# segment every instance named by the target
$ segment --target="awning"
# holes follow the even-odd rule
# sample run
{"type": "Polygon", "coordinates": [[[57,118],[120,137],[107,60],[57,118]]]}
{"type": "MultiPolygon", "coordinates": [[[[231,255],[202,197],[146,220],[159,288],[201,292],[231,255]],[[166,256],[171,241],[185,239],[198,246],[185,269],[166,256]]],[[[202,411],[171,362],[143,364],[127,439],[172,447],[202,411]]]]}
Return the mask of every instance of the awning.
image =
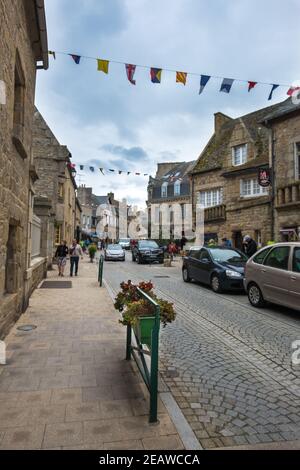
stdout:
{"type": "Polygon", "coordinates": [[[280,233],[285,234],[293,234],[297,235],[296,229],[292,229],[293,228],[289,229],[280,229],[280,233]]]}

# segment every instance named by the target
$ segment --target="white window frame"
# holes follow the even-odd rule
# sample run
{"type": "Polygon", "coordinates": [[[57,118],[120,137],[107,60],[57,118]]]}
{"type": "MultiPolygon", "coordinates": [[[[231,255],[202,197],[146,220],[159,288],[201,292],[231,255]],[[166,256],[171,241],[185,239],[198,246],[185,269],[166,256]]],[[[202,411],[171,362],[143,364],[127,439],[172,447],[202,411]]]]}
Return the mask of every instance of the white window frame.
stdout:
{"type": "Polygon", "coordinates": [[[244,198],[248,198],[259,197],[267,195],[269,192],[268,187],[263,187],[259,185],[257,179],[255,178],[249,178],[245,179],[241,179],[240,182],[240,197],[244,198]],[[245,185],[247,182],[247,193],[245,193],[245,185]]]}
{"type": "Polygon", "coordinates": [[[242,165],[246,163],[248,159],[248,145],[246,144],[242,144],[240,145],[239,145],[232,147],[232,162],[233,166],[238,166],[242,165]],[[236,163],[235,155],[236,157],[236,150],[237,150],[240,149],[239,161],[240,162],[236,163]],[[243,157],[243,148],[245,148],[245,154],[243,157]],[[243,159],[244,157],[244,161],[243,159]]]}
{"type": "Polygon", "coordinates": [[[300,142],[295,142],[294,147],[294,155],[295,173],[295,180],[300,180],[300,142]]]}
{"type": "Polygon", "coordinates": [[[167,195],[168,189],[168,182],[164,182],[161,187],[161,196],[162,198],[167,197],[168,193],[167,195]]]}
{"type": "Polygon", "coordinates": [[[180,191],[181,186],[181,182],[182,181],[178,180],[174,183],[174,196],[180,196],[181,190],[180,191]]]}
{"type": "Polygon", "coordinates": [[[214,207],[222,204],[223,198],[223,188],[217,187],[219,188],[214,188],[202,191],[198,191],[197,196],[197,203],[206,208],[210,207],[214,207]]]}

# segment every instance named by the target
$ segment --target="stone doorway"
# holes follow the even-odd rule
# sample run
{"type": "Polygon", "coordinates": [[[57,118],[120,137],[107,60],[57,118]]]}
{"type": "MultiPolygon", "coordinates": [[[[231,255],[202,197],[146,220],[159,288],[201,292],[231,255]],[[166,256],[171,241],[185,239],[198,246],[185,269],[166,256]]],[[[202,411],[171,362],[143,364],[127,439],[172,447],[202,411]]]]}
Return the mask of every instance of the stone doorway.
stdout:
{"type": "Polygon", "coordinates": [[[232,237],[233,245],[234,247],[240,250],[242,250],[243,241],[242,232],[240,231],[235,231],[232,233],[232,237]]]}

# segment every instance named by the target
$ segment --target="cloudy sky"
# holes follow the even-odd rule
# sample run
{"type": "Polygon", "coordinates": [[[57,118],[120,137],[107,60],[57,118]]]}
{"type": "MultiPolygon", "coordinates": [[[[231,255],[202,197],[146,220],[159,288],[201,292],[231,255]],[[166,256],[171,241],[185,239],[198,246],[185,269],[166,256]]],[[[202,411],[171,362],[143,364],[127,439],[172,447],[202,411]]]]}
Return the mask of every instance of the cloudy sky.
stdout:
{"type": "MultiPolygon", "coordinates": [[[[193,0],[45,0],[47,19],[49,49],[59,51],[123,62],[211,75],[274,83],[290,84],[300,79],[300,63],[299,58],[300,30],[299,26],[300,4],[299,0],[193,0]]],[[[96,61],[83,59],[77,66],[69,56],[58,55],[55,61],[50,57],[50,70],[38,72],[36,104],[61,144],[67,145],[76,164],[155,174],[157,162],[176,161],[188,161],[196,159],[213,131],[213,114],[218,111],[236,117],[285,99],[287,88],[281,87],[275,91],[272,102],[267,100],[271,86],[259,85],[248,94],[246,84],[235,82],[229,95],[219,92],[221,79],[211,79],[202,95],[199,95],[199,76],[188,75],[186,86],[176,83],[174,73],[163,71],[161,84],[151,84],[148,68],[136,68],[136,87],[127,80],[124,65],[111,63],[108,75],[97,71],[96,61]]],[[[87,170],[77,170],[80,175],[77,181],[93,187],[95,194],[103,195],[112,190],[117,198],[127,198],[128,202],[144,206],[146,195],[147,177],[109,174],[103,176],[98,170],[93,174],[87,170]]]]}

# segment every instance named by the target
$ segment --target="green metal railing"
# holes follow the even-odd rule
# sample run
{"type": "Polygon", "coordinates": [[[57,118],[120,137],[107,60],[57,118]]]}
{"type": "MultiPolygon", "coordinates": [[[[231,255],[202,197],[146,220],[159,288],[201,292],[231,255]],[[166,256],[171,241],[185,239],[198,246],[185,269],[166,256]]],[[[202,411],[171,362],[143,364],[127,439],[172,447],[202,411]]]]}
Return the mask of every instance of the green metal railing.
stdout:
{"type": "Polygon", "coordinates": [[[102,254],[101,254],[99,258],[98,271],[98,281],[100,285],[101,288],[102,286],[103,270],[104,258],[102,254]]]}
{"type": "Polygon", "coordinates": [[[130,360],[133,357],[137,365],[150,394],[150,402],[149,421],[150,423],[157,422],[157,407],[158,385],[158,367],[159,345],[160,313],[160,306],[148,295],[140,289],[138,288],[138,292],[140,296],[154,306],[155,312],[153,319],[154,319],[154,324],[151,335],[151,341],[150,350],[144,348],[138,336],[130,325],[127,326],[127,337],[126,360],[130,360]],[[133,338],[132,333],[133,333],[136,341],[136,345],[131,344],[133,338]],[[146,357],[150,357],[150,367],[148,367],[146,357]]]}

